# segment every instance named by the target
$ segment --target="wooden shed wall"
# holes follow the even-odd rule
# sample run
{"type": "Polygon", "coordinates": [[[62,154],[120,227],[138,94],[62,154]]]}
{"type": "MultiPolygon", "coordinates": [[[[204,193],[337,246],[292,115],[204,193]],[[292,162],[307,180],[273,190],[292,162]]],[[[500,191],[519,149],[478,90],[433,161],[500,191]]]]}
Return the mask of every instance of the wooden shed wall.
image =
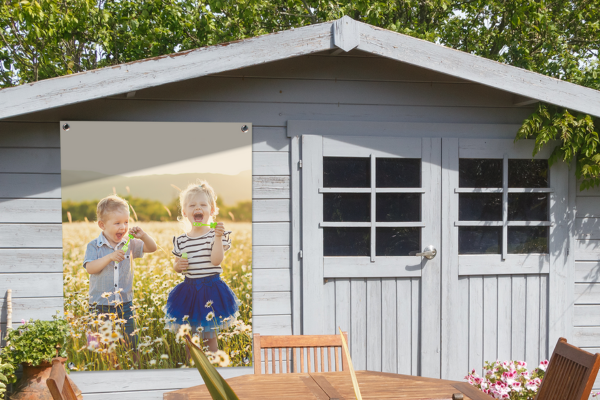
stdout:
{"type": "MultiPolygon", "coordinates": [[[[299,333],[299,304],[292,302],[291,268],[297,255],[291,255],[290,140],[286,135],[287,120],[469,123],[502,124],[520,124],[533,108],[516,106],[512,94],[359,52],[352,52],[346,55],[332,56],[325,54],[302,57],[138,91],[134,97],[116,96],[13,118],[0,123],[0,293],[13,288],[14,308],[13,321],[31,318],[48,318],[62,303],[59,120],[115,121],[232,122],[251,122],[253,126],[253,165],[254,245],[253,252],[254,330],[263,334],[284,334],[299,333]]],[[[600,239],[598,225],[600,218],[600,190],[577,196],[578,213],[577,225],[582,228],[577,245],[577,282],[575,290],[586,303],[576,306],[576,345],[600,348],[600,286],[596,286],[600,261],[600,239]],[[594,315],[592,328],[588,315],[594,315]]],[[[182,372],[180,381],[166,383],[160,381],[158,372],[136,370],[127,381],[111,372],[73,374],[88,399],[126,398],[161,398],[162,391],[193,385],[197,378],[195,370],[182,372]]],[[[243,368],[225,374],[248,373],[243,368]]],[[[5,308],[3,303],[1,324],[5,324],[5,308]]]]}

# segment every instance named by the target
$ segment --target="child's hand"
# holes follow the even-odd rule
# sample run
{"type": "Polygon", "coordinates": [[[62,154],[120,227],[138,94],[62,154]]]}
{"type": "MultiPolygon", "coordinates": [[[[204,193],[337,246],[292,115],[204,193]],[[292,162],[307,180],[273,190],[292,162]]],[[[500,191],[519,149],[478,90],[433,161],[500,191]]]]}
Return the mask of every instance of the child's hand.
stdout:
{"type": "Polygon", "coordinates": [[[125,253],[124,251],[119,249],[110,254],[109,255],[110,260],[116,262],[120,262],[124,260],[125,258],[125,253]]]}
{"type": "Polygon", "coordinates": [[[134,235],[135,238],[140,239],[145,235],[145,232],[139,227],[135,226],[131,228],[130,227],[129,232],[130,234],[134,235]]]}
{"type": "Polygon", "coordinates": [[[225,230],[223,222],[218,222],[216,227],[215,230],[215,237],[221,237],[224,233],[225,230]]]}
{"type": "Polygon", "coordinates": [[[188,264],[188,259],[177,257],[176,257],[174,265],[174,270],[179,273],[184,273],[188,268],[189,262],[188,264]]]}

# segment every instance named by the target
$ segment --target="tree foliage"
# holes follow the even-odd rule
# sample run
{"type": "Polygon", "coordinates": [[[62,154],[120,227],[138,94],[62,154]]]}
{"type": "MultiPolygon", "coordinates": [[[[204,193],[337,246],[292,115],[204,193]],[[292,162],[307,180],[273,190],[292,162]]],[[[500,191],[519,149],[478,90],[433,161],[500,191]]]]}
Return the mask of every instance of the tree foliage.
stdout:
{"type": "MultiPolygon", "coordinates": [[[[87,70],[260,35],[335,19],[346,15],[363,22],[444,45],[473,54],[592,88],[600,90],[600,64],[598,60],[600,45],[600,2],[595,0],[358,0],[98,0],[0,0],[0,87],[6,87],[87,70]]],[[[569,126],[573,112],[565,112],[546,107],[552,125],[569,126]]],[[[571,143],[568,147],[587,154],[590,175],[599,165],[593,163],[598,150],[571,143]]],[[[535,129],[540,123],[533,121],[542,114],[537,113],[529,117],[528,138],[547,135],[535,129]]],[[[569,135],[562,135],[559,140],[570,141],[569,135]]]]}

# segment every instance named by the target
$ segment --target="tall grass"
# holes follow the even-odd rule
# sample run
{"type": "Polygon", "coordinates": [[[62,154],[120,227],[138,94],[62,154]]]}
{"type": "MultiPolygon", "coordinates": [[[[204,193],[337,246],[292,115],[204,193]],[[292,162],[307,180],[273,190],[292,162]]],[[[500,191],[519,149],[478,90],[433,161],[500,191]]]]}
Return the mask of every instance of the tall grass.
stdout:
{"type": "MultiPolygon", "coordinates": [[[[68,357],[74,370],[97,370],[143,368],[174,368],[191,366],[191,361],[187,359],[184,342],[180,335],[166,329],[163,308],[170,290],[183,280],[183,276],[174,272],[172,265],[174,257],[171,253],[173,237],[182,233],[177,222],[155,222],[139,223],[140,227],[155,239],[160,248],[155,253],[145,254],[143,258],[134,260],[134,293],[133,306],[135,310],[136,331],[139,337],[138,356],[126,346],[120,327],[124,322],[113,315],[97,315],[90,312],[88,301],[89,275],[82,266],[87,243],[97,237],[100,232],[96,224],[83,222],[63,224],[63,251],[65,315],[70,324],[71,332],[68,342],[68,357]]],[[[242,302],[239,317],[235,325],[225,331],[221,331],[218,336],[219,354],[215,358],[220,366],[251,366],[252,306],[252,256],[251,223],[236,223],[228,222],[225,229],[232,230],[232,248],[225,253],[222,277],[242,302]]],[[[199,343],[200,339],[196,332],[194,339],[199,343]]]]}

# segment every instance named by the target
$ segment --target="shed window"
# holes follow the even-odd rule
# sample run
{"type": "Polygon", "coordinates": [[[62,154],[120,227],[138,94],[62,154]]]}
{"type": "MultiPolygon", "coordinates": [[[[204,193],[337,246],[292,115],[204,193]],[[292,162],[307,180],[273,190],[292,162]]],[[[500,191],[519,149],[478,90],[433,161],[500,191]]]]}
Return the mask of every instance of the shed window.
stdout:
{"type": "Polygon", "coordinates": [[[548,160],[505,159],[459,159],[459,219],[461,223],[459,227],[459,254],[515,254],[548,253],[549,211],[549,200],[552,190],[548,186],[548,160]]]}
{"type": "Polygon", "coordinates": [[[371,225],[375,224],[375,256],[407,256],[410,252],[421,249],[421,212],[422,190],[415,192],[414,188],[421,188],[421,159],[404,158],[338,157],[323,157],[323,184],[325,192],[323,196],[323,234],[324,256],[371,256],[371,225]]]}

